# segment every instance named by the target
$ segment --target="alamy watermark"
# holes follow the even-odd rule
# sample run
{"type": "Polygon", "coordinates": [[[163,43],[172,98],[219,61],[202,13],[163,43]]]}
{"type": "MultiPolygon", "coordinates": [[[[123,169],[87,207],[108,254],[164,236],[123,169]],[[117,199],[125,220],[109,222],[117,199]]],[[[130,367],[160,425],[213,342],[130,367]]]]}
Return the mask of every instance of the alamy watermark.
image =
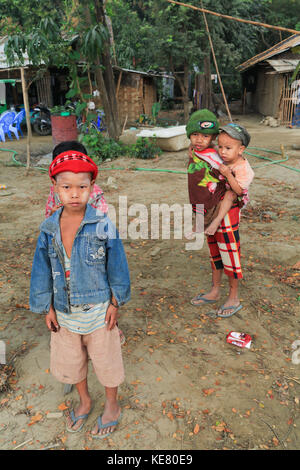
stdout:
{"type": "MultiPolygon", "coordinates": [[[[148,207],[144,204],[138,203],[128,204],[127,196],[119,196],[118,208],[111,204],[108,205],[108,216],[115,226],[118,226],[119,235],[121,239],[141,240],[168,240],[173,239],[186,241],[185,246],[185,250],[198,250],[202,248],[204,243],[204,228],[203,205],[199,204],[196,205],[196,215],[193,216],[192,205],[187,203],[183,205],[175,203],[171,205],[164,203],[159,204],[153,203],[148,207]]],[[[109,236],[113,239],[113,233],[109,236]]]]}

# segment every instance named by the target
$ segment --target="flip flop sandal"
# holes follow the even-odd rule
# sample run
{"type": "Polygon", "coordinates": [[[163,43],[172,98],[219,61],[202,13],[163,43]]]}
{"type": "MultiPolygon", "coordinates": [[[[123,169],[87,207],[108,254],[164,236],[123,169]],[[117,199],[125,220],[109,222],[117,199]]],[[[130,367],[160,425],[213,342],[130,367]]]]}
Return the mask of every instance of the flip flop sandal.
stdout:
{"type": "Polygon", "coordinates": [[[98,433],[96,434],[91,434],[92,438],[97,439],[102,439],[107,437],[114,432],[115,432],[115,428],[114,430],[104,434],[99,434],[99,431],[102,429],[106,429],[113,426],[117,426],[121,418],[122,413],[120,413],[120,415],[118,419],[105,424],[102,424],[102,418],[100,415],[97,420],[98,429],[98,433]]]}
{"type": "Polygon", "coordinates": [[[85,424],[88,418],[88,417],[92,411],[93,407],[92,407],[89,412],[89,413],[81,415],[76,417],[73,408],[71,411],[69,415],[72,420],[72,426],[70,429],[66,424],[66,429],[68,432],[75,433],[80,432],[85,424]],[[72,427],[81,419],[83,420],[82,424],[77,429],[73,430],[72,427]]]}
{"type": "Polygon", "coordinates": [[[199,294],[191,300],[191,304],[195,306],[199,306],[205,304],[210,304],[218,302],[216,301],[218,300],[213,300],[207,299],[203,297],[206,294],[199,294]],[[192,301],[202,300],[202,303],[195,303],[192,301]]]}
{"type": "Polygon", "coordinates": [[[234,315],[235,314],[240,310],[241,310],[243,306],[241,304],[238,306],[233,306],[223,307],[225,306],[220,307],[220,310],[223,312],[227,310],[234,310],[230,313],[228,314],[218,313],[217,311],[217,316],[223,318],[228,318],[234,315]]]}

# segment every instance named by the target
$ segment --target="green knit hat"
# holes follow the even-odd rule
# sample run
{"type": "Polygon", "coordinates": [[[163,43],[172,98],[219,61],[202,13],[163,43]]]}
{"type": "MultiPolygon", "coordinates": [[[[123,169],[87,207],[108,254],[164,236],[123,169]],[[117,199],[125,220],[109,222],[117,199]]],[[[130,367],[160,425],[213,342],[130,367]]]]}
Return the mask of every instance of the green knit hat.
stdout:
{"type": "Polygon", "coordinates": [[[186,131],[188,139],[191,134],[195,132],[204,134],[213,135],[219,133],[219,124],[216,115],[207,109],[202,109],[195,112],[191,115],[189,120],[186,126],[186,131]]]}

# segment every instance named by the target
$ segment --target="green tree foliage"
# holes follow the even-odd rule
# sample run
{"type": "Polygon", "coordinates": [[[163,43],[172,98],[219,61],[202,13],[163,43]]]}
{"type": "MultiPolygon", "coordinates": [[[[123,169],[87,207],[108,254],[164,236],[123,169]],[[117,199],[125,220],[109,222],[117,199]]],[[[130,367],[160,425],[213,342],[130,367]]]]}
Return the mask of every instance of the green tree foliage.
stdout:
{"type": "MultiPolygon", "coordinates": [[[[101,94],[109,132],[111,136],[118,138],[120,130],[109,50],[109,35],[106,24],[103,6],[103,0],[91,0],[87,2],[79,2],[79,0],[56,0],[57,11],[54,11],[52,3],[43,2],[43,6],[52,5],[48,15],[39,8],[32,15],[36,20],[32,23],[27,14],[22,15],[21,8],[19,0],[12,0],[12,6],[6,11],[15,15],[11,20],[11,25],[16,25],[15,32],[11,26],[10,32],[5,48],[8,61],[12,66],[17,58],[22,64],[25,51],[32,64],[40,68],[54,66],[68,69],[71,89],[69,97],[79,96],[81,101],[80,110],[84,111],[90,96],[82,92],[82,85],[84,81],[88,82],[92,93],[91,71],[94,71],[99,89],[101,94]],[[86,72],[89,80],[82,76],[86,72]]],[[[25,13],[30,4],[29,0],[23,0],[25,13]]],[[[0,12],[4,13],[5,4],[0,0],[0,12]]]]}
{"type": "MultiPolygon", "coordinates": [[[[294,29],[300,31],[300,0],[263,0],[261,6],[262,10],[261,17],[263,22],[282,27],[294,29]]],[[[263,51],[264,49],[268,48],[286,38],[290,36],[290,33],[273,30],[266,30],[265,28],[261,28],[260,34],[261,42],[258,47],[257,52],[263,51]]]]}
{"type": "MultiPolygon", "coordinates": [[[[113,25],[118,62],[121,66],[147,70],[149,69],[175,71],[183,70],[185,61],[191,72],[195,65],[203,73],[203,56],[210,54],[210,50],[202,13],[178,5],[170,4],[165,0],[112,0],[108,3],[113,25]]],[[[240,97],[240,76],[236,69],[237,65],[289,36],[289,33],[283,33],[258,26],[238,22],[206,14],[220,72],[223,79],[224,88],[230,97],[240,97]]],[[[250,19],[255,21],[297,29],[300,25],[300,0],[264,0],[260,1],[252,0],[203,0],[203,7],[209,10],[239,18],[250,19]]],[[[198,7],[202,5],[199,0],[190,0],[186,2],[198,7]]],[[[211,60],[211,72],[215,72],[213,63],[211,60]]]]}
{"type": "MultiPolygon", "coordinates": [[[[111,18],[114,37],[114,47],[118,65],[139,70],[148,70],[182,72],[176,76],[187,102],[187,73],[193,73],[196,66],[200,73],[204,71],[204,57],[211,54],[202,13],[191,9],[169,3],[165,0],[106,0],[106,12],[111,18]]],[[[47,63],[51,60],[57,64],[62,64],[67,58],[73,72],[73,85],[77,82],[76,71],[79,57],[72,45],[75,37],[81,55],[90,65],[89,72],[94,70],[95,58],[107,42],[107,29],[103,23],[96,21],[96,0],[89,0],[82,2],[75,0],[46,0],[42,2],[35,0],[0,0],[0,24],[2,28],[2,34],[9,33],[11,37],[11,45],[16,51],[23,52],[26,43],[31,56],[38,62],[42,58],[47,63]],[[60,30],[61,39],[58,45],[55,41],[56,29],[60,30]]],[[[224,87],[229,97],[240,97],[240,77],[235,68],[244,61],[289,36],[289,34],[218,17],[207,14],[207,19],[224,87]]],[[[204,8],[227,15],[300,30],[300,0],[217,0],[202,0],[204,8]]],[[[200,0],[188,0],[187,3],[200,7],[200,0]]],[[[211,73],[215,72],[213,63],[211,59],[211,73]]],[[[216,87],[215,92],[221,91],[216,87]]]]}
{"type": "Polygon", "coordinates": [[[11,1],[4,0],[0,0],[0,17],[1,35],[16,33],[36,26],[42,18],[51,18],[58,24],[60,23],[61,19],[64,15],[65,2],[61,0],[46,0],[41,2],[40,0],[9,0],[11,1]]]}

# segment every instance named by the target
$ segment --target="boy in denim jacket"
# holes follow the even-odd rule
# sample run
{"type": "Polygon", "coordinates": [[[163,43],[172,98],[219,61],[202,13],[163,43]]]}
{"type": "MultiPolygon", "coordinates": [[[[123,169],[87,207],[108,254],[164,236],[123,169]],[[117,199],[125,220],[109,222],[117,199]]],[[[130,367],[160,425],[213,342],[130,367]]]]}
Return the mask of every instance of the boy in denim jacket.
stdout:
{"type": "Polygon", "coordinates": [[[63,206],[42,223],[32,266],[30,293],[30,307],[33,312],[45,314],[46,324],[51,333],[50,371],[61,382],[76,385],[80,400],[78,407],[67,414],[66,427],[68,432],[79,432],[84,425],[92,409],[92,403],[87,384],[88,357],[91,358],[97,378],[105,388],[106,400],[103,414],[98,418],[97,423],[91,432],[93,438],[103,438],[115,430],[121,413],[117,398],[118,386],[124,381],[124,372],[119,333],[116,325],[119,307],[130,299],[130,282],[128,266],[122,242],[117,231],[106,214],[97,212],[88,202],[98,171],[96,164],[85,154],[75,151],[66,151],[55,158],[49,168],[49,175],[63,206]]]}

